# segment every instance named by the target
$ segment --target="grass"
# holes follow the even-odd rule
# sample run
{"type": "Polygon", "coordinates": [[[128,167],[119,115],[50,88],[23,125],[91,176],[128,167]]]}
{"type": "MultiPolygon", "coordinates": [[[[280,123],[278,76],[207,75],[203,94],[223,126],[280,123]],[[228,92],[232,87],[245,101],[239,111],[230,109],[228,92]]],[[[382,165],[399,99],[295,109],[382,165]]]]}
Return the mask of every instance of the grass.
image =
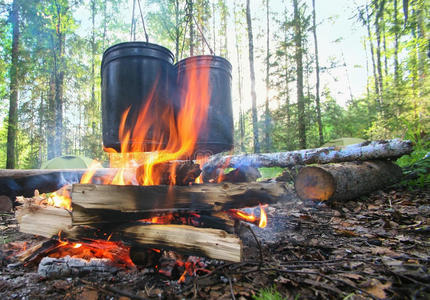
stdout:
{"type": "MultiPolygon", "coordinates": [[[[268,289],[264,289],[260,290],[258,295],[253,297],[254,300],[282,300],[286,299],[277,291],[273,288],[266,288],[268,289]]],[[[297,296],[296,299],[298,299],[297,296]]]]}

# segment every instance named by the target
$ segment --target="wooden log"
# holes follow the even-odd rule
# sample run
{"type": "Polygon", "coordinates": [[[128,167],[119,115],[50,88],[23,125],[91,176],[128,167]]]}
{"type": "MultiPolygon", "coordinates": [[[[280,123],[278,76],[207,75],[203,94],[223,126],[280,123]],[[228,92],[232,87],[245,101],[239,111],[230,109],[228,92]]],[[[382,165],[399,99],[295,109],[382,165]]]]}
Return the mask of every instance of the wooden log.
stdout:
{"type": "MultiPolygon", "coordinates": [[[[169,162],[157,164],[153,166],[152,171],[155,176],[160,179],[159,184],[168,185],[174,184],[179,185],[188,185],[195,182],[196,178],[200,175],[201,171],[200,169],[200,165],[192,162],[193,161],[177,161],[173,162],[169,162]]],[[[137,180],[140,185],[144,185],[145,165],[142,165],[137,168],[136,172],[136,176],[137,180]]]]}
{"type": "Polygon", "coordinates": [[[145,246],[160,249],[164,249],[173,250],[183,254],[188,254],[235,262],[240,262],[242,259],[242,241],[235,235],[229,234],[224,231],[216,229],[201,228],[185,225],[156,225],[134,224],[126,226],[115,232],[120,236],[115,237],[132,244],[134,246],[145,246]]]}
{"type": "MultiPolygon", "coordinates": [[[[108,231],[113,233],[112,240],[121,241],[132,246],[143,247],[150,247],[160,249],[173,250],[184,254],[205,256],[210,258],[227,260],[237,262],[241,261],[242,253],[242,245],[240,239],[236,236],[219,229],[207,228],[199,228],[187,225],[150,225],[142,223],[132,223],[134,224],[123,225],[109,228],[108,231]]],[[[20,227],[21,232],[38,235],[50,238],[56,235],[61,231],[62,238],[73,240],[80,240],[89,238],[96,239],[105,239],[108,237],[95,228],[80,226],[71,226],[71,214],[66,210],[61,208],[49,207],[39,207],[33,206],[30,208],[20,209],[17,213],[17,217],[20,227]]],[[[36,256],[35,252],[39,253],[41,249],[45,249],[45,243],[36,247],[22,257],[21,261],[28,261],[36,256]]]]}
{"type": "Polygon", "coordinates": [[[241,183],[203,184],[188,186],[127,186],[84,184],[75,184],[72,189],[73,225],[88,225],[102,223],[123,222],[122,216],[129,220],[141,218],[144,213],[185,211],[204,212],[224,211],[233,208],[251,207],[260,204],[271,204],[281,199],[288,191],[283,183],[269,182],[256,182],[252,183],[241,183]]]}
{"type": "MultiPolygon", "coordinates": [[[[0,195],[5,195],[13,199],[17,196],[32,197],[36,189],[43,193],[53,192],[59,189],[66,184],[71,184],[80,182],[82,175],[88,171],[87,169],[64,169],[60,170],[46,169],[12,170],[6,170],[2,169],[0,172],[0,195]]],[[[109,176],[113,176],[118,169],[102,169],[98,169],[95,174],[96,177],[109,176]]]]}
{"type": "Polygon", "coordinates": [[[33,206],[21,207],[18,208],[15,214],[20,227],[20,232],[32,234],[50,238],[56,235],[61,231],[67,231],[72,229],[72,219],[71,214],[68,210],[51,206],[41,207],[43,206],[34,205],[33,206]]]}
{"type": "Polygon", "coordinates": [[[286,152],[258,154],[228,155],[229,156],[216,155],[210,158],[208,162],[202,168],[204,179],[207,174],[212,174],[218,168],[228,168],[226,167],[238,168],[242,166],[263,167],[287,167],[295,165],[312,164],[321,164],[342,162],[351,161],[363,161],[381,159],[395,159],[401,156],[412,152],[412,141],[404,140],[392,139],[394,140],[385,140],[365,142],[359,144],[349,145],[342,148],[334,147],[329,147],[312,149],[308,149],[286,152]]]}
{"type": "Polygon", "coordinates": [[[350,200],[396,183],[400,181],[402,177],[402,172],[400,167],[393,163],[388,161],[369,161],[367,162],[349,162],[305,167],[300,170],[295,181],[295,188],[299,197],[304,200],[315,200],[319,201],[332,200],[340,201],[341,200],[350,200]]]}

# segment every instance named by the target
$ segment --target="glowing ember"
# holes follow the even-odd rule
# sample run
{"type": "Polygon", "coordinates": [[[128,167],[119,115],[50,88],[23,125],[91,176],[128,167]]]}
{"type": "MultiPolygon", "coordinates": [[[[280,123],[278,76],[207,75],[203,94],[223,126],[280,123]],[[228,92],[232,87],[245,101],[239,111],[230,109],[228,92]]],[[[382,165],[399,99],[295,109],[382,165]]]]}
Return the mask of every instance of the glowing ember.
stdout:
{"type": "Polygon", "coordinates": [[[59,239],[59,245],[55,249],[48,254],[49,257],[60,258],[67,256],[84,259],[88,261],[94,258],[107,259],[111,261],[113,265],[119,266],[125,268],[135,267],[129,256],[129,247],[125,246],[120,242],[116,242],[101,240],[97,240],[86,242],[77,243],[66,241],[59,239]]]}
{"type": "Polygon", "coordinates": [[[47,199],[47,204],[53,206],[63,208],[70,210],[72,209],[71,204],[71,200],[70,195],[66,187],[64,187],[59,190],[51,194],[47,199]]]}

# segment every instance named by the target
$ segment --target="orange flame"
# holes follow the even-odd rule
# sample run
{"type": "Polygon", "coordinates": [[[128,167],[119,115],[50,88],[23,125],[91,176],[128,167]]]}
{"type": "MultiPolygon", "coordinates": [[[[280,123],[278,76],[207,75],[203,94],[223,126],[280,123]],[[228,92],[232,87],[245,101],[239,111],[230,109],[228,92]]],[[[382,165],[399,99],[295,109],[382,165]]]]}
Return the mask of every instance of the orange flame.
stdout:
{"type": "MultiPolygon", "coordinates": [[[[189,67],[182,82],[185,82],[184,87],[180,92],[180,110],[175,117],[174,107],[167,105],[160,105],[160,100],[155,96],[156,84],[146,100],[146,104],[142,108],[137,116],[133,116],[130,112],[130,106],[122,115],[119,128],[119,137],[121,144],[121,150],[118,154],[114,149],[104,149],[110,153],[111,166],[119,167],[119,170],[109,184],[125,185],[141,183],[143,185],[160,185],[162,168],[155,168],[156,165],[181,159],[192,155],[199,135],[199,130],[205,127],[210,100],[209,69],[189,67]],[[128,129],[126,125],[135,117],[134,127],[128,129]],[[139,165],[143,165],[143,171],[136,175],[136,170],[139,165]],[[130,154],[138,154],[138,162],[130,158],[130,154]],[[165,136],[168,130],[169,135],[165,136]],[[144,140],[146,144],[142,145],[144,140]]],[[[171,184],[175,184],[175,163],[169,168],[171,184]]],[[[84,181],[88,183],[94,172],[90,170],[84,181]]]]}
{"type": "Polygon", "coordinates": [[[62,187],[62,188],[53,193],[49,196],[47,200],[47,204],[53,206],[63,208],[70,210],[72,209],[70,195],[66,187],[62,187]]]}
{"type": "Polygon", "coordinates": [[[249,214],[243,211],[234,209],[230,209],[228,212],[229,214],[232,218],[248,222],[257,225],[261,228],[265,228],[267,225],[267,215],[264,209],[264,206],[260,205],[259,204],[260,210],[260,217],[256,217],[253,213],[249,214]]]}

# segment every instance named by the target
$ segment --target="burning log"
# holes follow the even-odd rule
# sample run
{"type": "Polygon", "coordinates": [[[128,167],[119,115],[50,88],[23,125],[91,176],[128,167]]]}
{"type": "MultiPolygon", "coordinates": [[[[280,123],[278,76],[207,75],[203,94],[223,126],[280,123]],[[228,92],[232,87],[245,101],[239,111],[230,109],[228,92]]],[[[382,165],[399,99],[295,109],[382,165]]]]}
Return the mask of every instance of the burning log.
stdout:
{"type": "Polygon", "coordinates": [[[135,246],[141,246],[173,250],[185,254],[191,254],[229,261],[238,262],[242,261],[242,242],[237,236],[218,229],[198,228],[186,225],[157,225],[134,224],[127,225],[116,231],[118,237],[114,235],[113,238],[118,238],[127,242],[135,246]]]}
{"type": "Polygon", "coordinates": [[[388,161],[368,161],[366,162],[349,162],[305,167],[300,170],[295,181],[295,188],[299,197],[304,200],[315,200],[319,201],[332,200],[350,200],[396,183],[400,181],[402,176],[402,172],[400,167],[393,163],[388,161]]]}
{"type": "Polygon", "coordinates": [[[204,179],[207,174],[212,174],[218,168],[226,168],[228,167],[237,168],[241,166],[264,167],[287,167],[296,165],[311,164],[320,164],[353,161],[364,161],[380,159],[395,159],[401,156],[412,152],[412,142],[408,140],[403,141],[395,139],[393,140],[385,140],[365,142],[359,144],[349,145],[342,148],[330,147],[312,149],[308,149],[286,152],[258,154],[249,154],[224,156],[216,155],[209,159],[202,169],[204,179]]]}
{"type": "MultiPolygon", "coordinates": [[[[38,189],[42,193],[54,192],[63,186],[67,184],[80,182],[81,177],[89,170],[85,169],[65,169],[61,170],[43,169],[30,169],[28,170],[0,170],[0,195],[5,195],[11,198],[18,196],[30,197],[33,196],[34,190],[38,189]]],[[[104,168],[96,170],[94,177],[113,176],[117,171],[117,169],[102,169],[104,168]]]]}
{"type": "MultiPolygon", "coordinates": [[[[196,164],[191,161],[176,161],[174,162],[167,162],[154,165],[152,171],[158,175],[157,177],[160,178],[160,184],[167,185],[175,184],[178,185],[188,185],[194,182],[201,172],[199,164],[196,164]],[[171,174],[174,174],[174,178],[171,178],[171,174]]],[[[136,178],[140,185],[145,185],[144,179],[145,177],[145,165],[142,165],[136,169],[136,178]]]]}
{"type": "Polygon", "coordinates": [[[127,186],[84,184],[75,184],[72,189],[73,225],[86,225],[117,222],[148,217],[148,213],[184,211],[205,212],[225,211],[229,209],[256,206],[260,204],[271,204],[281,199],[288,191],[283,183],[267,182],[256,182],[252,183],[243,183],[203,184],[188,186],[169,186],[165,185],[155,186],[127,186]]]}

